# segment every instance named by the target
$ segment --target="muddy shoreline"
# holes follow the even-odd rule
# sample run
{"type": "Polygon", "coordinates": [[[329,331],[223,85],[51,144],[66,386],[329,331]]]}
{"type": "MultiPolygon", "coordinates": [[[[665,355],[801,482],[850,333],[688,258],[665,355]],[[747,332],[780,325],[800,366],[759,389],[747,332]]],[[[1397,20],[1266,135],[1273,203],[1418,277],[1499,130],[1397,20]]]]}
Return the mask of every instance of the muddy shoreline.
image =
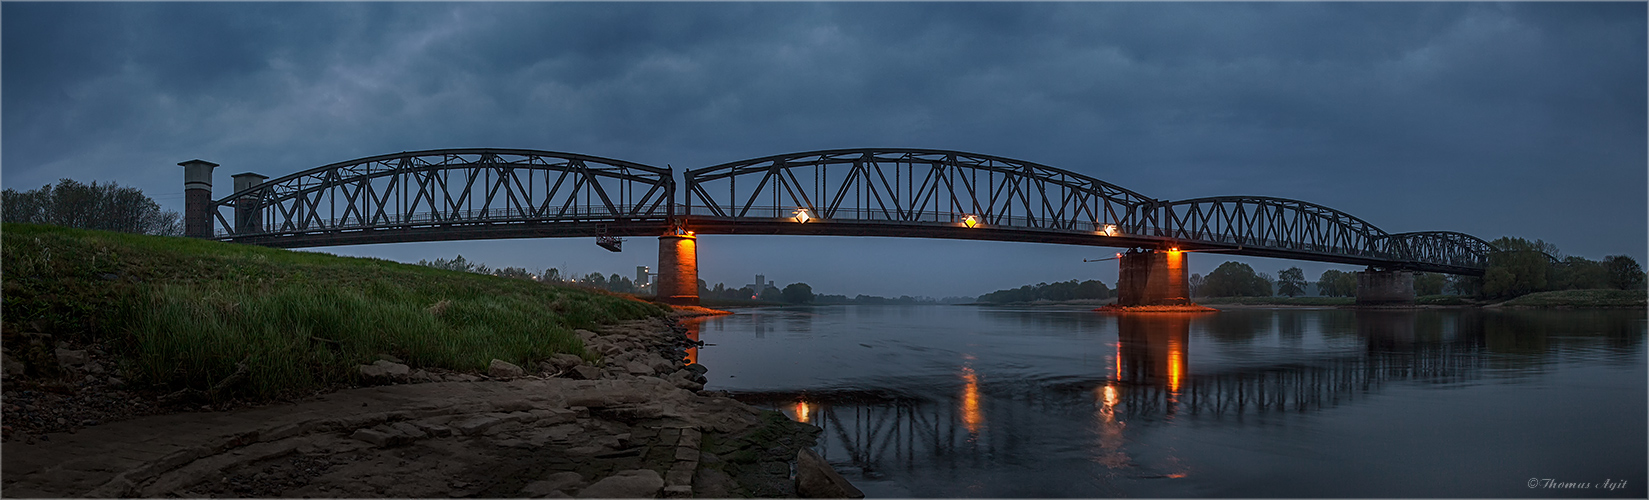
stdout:
{"type": "MultiPolygon", "coordinates": [[[[595,332],[580,331],[588,349],[603,356],[596,364],[559,357],[518,373],[496,363],[488,374],[411,370],[385,359],[370,370],[384,385],[343,389],[289,401],[255,406],[126,405],[147,410],[110,421],[45,420],[65,429],[11,430],[2,451],[4,497],[172,496],[195,497],[795,497],[798,453],[814,444],[819,428],[791,421],[778,412],[757,409],[702,387],[704,367],[684,365],[685,349],[694,346],[674,322],[654,319],[611,325],[595,332]]],[[[5,419],[52,414],[51,401],[37,388],[16,390],[8,379],[5,419]]],[[[139,399],[95,383],[95,373],[92,381],[69,387],[62,401],[139,399]]],[[[67,376],[80,377],[84,364],[67,376]]]]}

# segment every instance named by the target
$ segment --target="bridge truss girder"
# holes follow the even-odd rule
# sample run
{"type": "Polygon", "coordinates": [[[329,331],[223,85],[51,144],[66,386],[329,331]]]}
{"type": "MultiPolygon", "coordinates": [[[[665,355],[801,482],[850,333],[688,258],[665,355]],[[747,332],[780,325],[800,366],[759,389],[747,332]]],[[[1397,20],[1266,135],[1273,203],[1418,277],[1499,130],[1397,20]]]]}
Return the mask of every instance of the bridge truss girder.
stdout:
{"type": "Polygon", "coordinates": [[[687,215],[737,219],[790,217],[795,210],[806,209],[812,217],[833,220],[909,223],[960,223],[970,214],[983,224],[1069,231],[1093,231],[1108,224],[1132,228],[1150,199],[1128,190],[1086,176],[1030,162],[956,151],[901,149],[848,149],[795,153],[740,161],[685,172],[685,201],[687,215]],[[742,189],[738,186],[740,177],[756,177],[742,189]]]}
{"type": "Polygon", "coordinates": [[[1030,162],[956,151],[915,149],[840,149],[769,156],[685,171],[683,214],[690,218],[693,229],[703,234],[785,234],[916,237],[1033,242],[1116,247],[1170,248],[1361,265],[1390,269],[1481,275],[1492,246],[1463,233],[1435,232],[1392,234],[1345,212],[1303,201],[1259,196],[1223,196],[1176,201],[1156,200],[1091,177],[1030,162]],[[806,223],[793,217],[800,209],[809,214],[806,223]],[[978,224],[962,224],[971,215],[978,224]]]}
{"type": "Polygon", "coordinates": [[[217,235],[220,240],[288,247],[486,238],[662,234],[673,218],[674,179],[670,169],[580,154],[514,149],[447,149],[390,154],[342,162],[300,172],[250,187],[213,202],[213,212],[225,231],[217,235]],[[254,221],[223,215],[242,202],[251,205],[254,221]]]}

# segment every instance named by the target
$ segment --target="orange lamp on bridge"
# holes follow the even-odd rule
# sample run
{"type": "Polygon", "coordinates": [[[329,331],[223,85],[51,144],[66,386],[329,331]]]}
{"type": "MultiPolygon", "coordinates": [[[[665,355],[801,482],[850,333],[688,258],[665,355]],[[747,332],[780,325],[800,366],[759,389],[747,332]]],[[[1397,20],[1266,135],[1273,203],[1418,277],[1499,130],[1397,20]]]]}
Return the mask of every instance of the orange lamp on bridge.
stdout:
{"type": "Polygon", "coordinates": [[[974,228],[981,224],[974,215],[968,215],[964,218],[963,223],[967,228],[974,228]]]}
{"type": "Polygon", "coordinates": [[[797,209],[794,213],[794,220],[799,223],[805,223],[812,219],[808,212],[806,208],[797,209]]]}

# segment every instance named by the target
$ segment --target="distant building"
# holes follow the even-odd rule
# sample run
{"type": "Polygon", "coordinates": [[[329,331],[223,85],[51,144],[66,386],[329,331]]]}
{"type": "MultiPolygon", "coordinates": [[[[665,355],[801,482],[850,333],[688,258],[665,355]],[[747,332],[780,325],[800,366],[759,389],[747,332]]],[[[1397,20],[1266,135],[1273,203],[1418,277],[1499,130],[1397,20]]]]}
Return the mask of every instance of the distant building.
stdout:
{"type": "Polygon", "coordinates": [[[777,289],[773,281],[766,281],[764,275],[758,274],[755,277],[755,283],[745,285],[746,288],[749,288],[759,295],[767,289],[770,288],[777,289]]]}
{"type": "Polygon", "coordinates": [[[645,287],[650,285],[650,268],[647,266],[636,266],[636,276],[634,282],[637,287],[645,287]]]}

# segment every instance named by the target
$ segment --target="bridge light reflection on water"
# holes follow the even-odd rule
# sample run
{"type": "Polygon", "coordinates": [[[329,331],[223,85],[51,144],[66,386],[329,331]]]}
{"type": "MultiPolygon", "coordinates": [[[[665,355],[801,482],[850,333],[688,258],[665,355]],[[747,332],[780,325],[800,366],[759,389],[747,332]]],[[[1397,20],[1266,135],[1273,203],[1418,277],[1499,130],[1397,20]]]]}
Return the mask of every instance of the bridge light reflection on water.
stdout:
{"type": "Polygon", "coordinates": [[[815,449],[871,497],[954,496],[1039,497],[1188,496],[1468,496],[1467,486],[1505,497],[1517,492],[1486,483],[1490,465],[1469,465],[1452,475],[1439,472],[1438,464],[1485,463],[1502,455],[1521,465],[1575,470],[1584,466],[1626,475],[1643,462],[1641,415],[1597,417],[1595,398],[1642,400],[1642,376],[1598,379],[1597,373],[1641,373],[1644,321],[1633,314],[1420,311],[1230,310],[1212,315],[1115,316],[1040,308],[860,307],[775,309],[707,320],[712,389],[732,390],[737,399],[772,408],[824,429],[815,449]],[[1381,472],[1425,479],[1363,491],[1376,480],[1365,467],[1371,451],[1423,455],[1424,459],[1383,464],[1381,472]],[[1587,423],[1554,436],[1536,431],[1537,417],[1587,423]],[[1522,453],[1499,437],[1513,432],[1538,442],[1542,454],[1522,453]],[[1456,429],[1445,435],[1405,432],[1419,425],[1456,429]],[[1583,387],[1570,393],[1550,387],[1578,381],[1583,387]],[[1602,453],[1582,452],[1572,444],[1577,439],[1602,453]],[[1538,393],[1543,405],[1528,407],[1528,392],[1538,393]],[[1600,379],[1623,391],[1596,391],[1600,379]],[[1516,418],[1504,418],[1508,408],[1521,408],[1516,418]],[[1626,439],[1596,439],[1606,432],[1626,439]]]}
{"type": "Polygon", "coordinates": [[[793,417],[797,422],[808,423],[809,421],[810,408],[807,402],[798,400],[795,406],[793,417]]]}
{"type": "Polygon", "coordinates": [[[984,418],[980,406],[979,382],[977,375],[971,366],[963,365],[961,377],[964,381],[962,408],[962,419],[970,434],[978,434],[984,423],[984,418]]]}

